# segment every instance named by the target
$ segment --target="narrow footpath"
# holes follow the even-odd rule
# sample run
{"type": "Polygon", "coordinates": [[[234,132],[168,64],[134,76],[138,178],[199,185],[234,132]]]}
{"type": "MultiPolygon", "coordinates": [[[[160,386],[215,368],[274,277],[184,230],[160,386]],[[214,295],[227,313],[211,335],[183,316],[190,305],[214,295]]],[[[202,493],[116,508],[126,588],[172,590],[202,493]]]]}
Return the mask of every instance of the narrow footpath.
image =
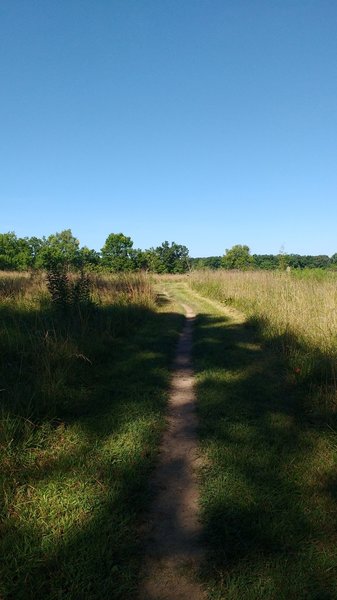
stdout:
{"type": "Polygon", "coordinates": [[[203,554],[199,541],[201,531],[198,519],[198,491],[195,471],[197,463],[197,444],[196,440],[197,420],[195,409],[194,379],[191,361],[192,335],[195,315],[191,308],[184,305],[186,320],[178,345],[174,366],[167,418],[167,426],[162,441],[159,462],[151,482],[153,493],[153,502],[148,521],[147,536],[144,564],[144,577],[140,594],[141,600],[205,600],[207,596],[196,579],[196,573],[203,554]]]}

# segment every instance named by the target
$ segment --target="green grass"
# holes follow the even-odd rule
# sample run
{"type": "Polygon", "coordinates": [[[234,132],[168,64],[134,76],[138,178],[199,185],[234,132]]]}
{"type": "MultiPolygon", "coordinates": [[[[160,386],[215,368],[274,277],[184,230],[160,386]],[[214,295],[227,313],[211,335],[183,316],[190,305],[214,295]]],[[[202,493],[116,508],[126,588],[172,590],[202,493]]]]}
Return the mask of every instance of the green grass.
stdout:
{"type": "Polygon", "coordinates": [[[337,598],[337,541],[336,537],[337,501],[336,463],[337,459],[337,425],[330,414],[328,424],[304,408],[311,405],[310,394],[315,392],[291,370],[284,354],[278,351],[278,343],[262,341],[260,331],[241,315],[212,301],[200,297],[183,283],[167,283],[174,293],[198,312],[194,343],[194,357],[200,428],[200,446],[203,463],[200,473],[201,497],[201,512],[207,556],[202,572],[212,600],[283,600],[287,599],[324,600],[337,598]]]}
{"type": "Polygon", "coordinates": [[[249,322],[259,330],[260,337],[269,347],[282,354],[290,377],[310,391],[303,399],[303,410],[317,420],[317,418],[334,426],[336,418],[337,398],[337,348],[336,344],[337,328],[337,281],[335,273],[326,273],[321,281],[314,277],[315,273],[290,274],[285,273],[241,272],[223,271],[215,274],[209,272],[195,274],[189,278],[189,283],[194,290],[215,300],[224,306],[234,306],[245,313],[249,322]]]}
{"type": "MultiPolygon", "coordinates": [[[[155,461],[164,419],[171,363],[182,319],[179,309],[162,294],[156,303],[148,281],[117,278],[94,281],[94,305],[62,315],[52,308],[43,281],[30,281],[28,275],[12,281],[8,275],[0,284],[1,416],[0,442],[1,478],[0,597],[5,600],[126,599],[136,597],[142,558],[142,517],[149,501],[148,478],[155,461]]],[[[296,372],[286,352],[281,351],[284,339],[270,329],[268,336],[263,335],[263,320],[246,319],[234,310],[198,295],[187,287],[188,278],[162,278],[160,286],[179,302],[192,305],[197,314],[194,349],[202,464],[200,471],[201,509],[207,558],[200,574],[209,589],[210,600],[298,600],[325,600],[337,598],[337,547],[336,530],[337,508],[337,421],[330,401],[326,411],[313,410],[316,389],[310,378],[296,372]]]]}
{"type": "Polygon", "coordinates": [[[2,367],[1,372],[2,415],[0,435],[1,467],[0,491],[2,495],[0,557],[0,597],[4,599],[33,600],[124,599],[135,597],[141,560],[141,517],[149,501],[147,481],[155,460],[164,420],[171,361],[183,318],[172,305],[157,306],[149,296],[149,290],[136,290],[138,283],[116,281],[105,284],[103,301],[98,302],[99,284],[95,287],[96,305],[87,310],[66,316],[53,311],[44,289],[3,299],[0,309],[2,367]]]}

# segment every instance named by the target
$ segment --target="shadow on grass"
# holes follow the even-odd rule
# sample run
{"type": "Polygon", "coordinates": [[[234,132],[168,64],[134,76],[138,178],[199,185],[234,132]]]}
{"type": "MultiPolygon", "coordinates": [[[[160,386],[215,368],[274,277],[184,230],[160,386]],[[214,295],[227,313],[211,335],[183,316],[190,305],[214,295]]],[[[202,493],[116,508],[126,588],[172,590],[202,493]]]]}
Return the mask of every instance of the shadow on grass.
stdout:
{"type": "Polygon", "coordinates": [[[3,397],[3,414],[7,430],[2,431],[4,446],[2,485],[4,502],[1,549],[2,567],[0,594],[3,599],[106,599],[135,597],[141,558],[139,519],[148,501],[148,476],[154,462],[162,427],[172,360],[183,317],[174,313],[157,313],[139,306],[112,306],[64,318],[46,309],[39,313],[5,310],[0,315],[0,320],[5,332],[2,342],[5,358],[1,374],[6,393],[3,397]]]}
{"type": "Polygon", "coordinates": [[[311,390],[306,380],[299,381],[289,370],[286,357],[275,351],[285,341],[281,339],[271,340],[261,349],[257,328],[248,323],[232,324],[226,318],[200,315],[198,321],[194,350],[197,378],[201,442],[209,458],[202,475],[202,512],[209,559],[203,575],[212,590],[211,598],[278,599],[282,598],[324,599],[337,597],[336,563],[337,555],[335,525],[337,514],[334,467],[337,445],[331,445],[337,418],[333,410],[319,412],[310,410],[311,390]],[[326,426],[327,420],[333,425],[332,430],[326,426]]]}
{"type": "Polygon", "coordinates": [[[165,306],[171,303],[169,298],[166,294],[162,293],[157,293],[156,296],[156,304],[159,306],[165,306]]]}

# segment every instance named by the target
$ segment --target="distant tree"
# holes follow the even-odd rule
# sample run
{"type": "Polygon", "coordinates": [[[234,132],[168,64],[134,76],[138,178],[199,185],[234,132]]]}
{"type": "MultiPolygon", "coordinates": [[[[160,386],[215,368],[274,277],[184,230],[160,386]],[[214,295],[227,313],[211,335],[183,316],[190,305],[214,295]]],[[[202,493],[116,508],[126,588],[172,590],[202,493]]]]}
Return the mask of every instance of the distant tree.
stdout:
{"type": "Polygon", "coordinates": [[[100,254],[96,251],[85,246],[79,249],[79,260],[80,266],[86,269],[94,269],[98,267],[101,261],[100,254]]]}
{"type": "Polygon", "coordinates": [[[141,268],[147,271],[156,272],[160,272],[160,258],[155,248],[151,247],[151,248],[146,250],[142,252],[141,261],[141,268]]]}
{"type": "Polygon", "coordinates": [[[37,236],[31,236],[33,237],[25,238],[29,246],[32,259],[32,266],[35,267],[38,265],[38,258],[39,254],[42,250],[46,243],[46,239],[45,237],[41,238],[35,237],[37,236]]]}
{"type": "Polygon", "coordinates": [[[274,255],[270,254],[266,255],[258,255],[254,254],[252,257],[254,262],[254,267],[258,269],[269,270],[274,270],[278,268],[278,257],[274,255]]]}
{"type": "Polygon", "coordinates": [[[319,255],[313,257],[313,264],[314,268],[320,268],[325,269],[329,267],[330,265],[330,258],[326,255],[319,255]]]}
{"type": "Polygon", "coordinates": [[[209,256],[211,257],[207,257],[204,259],[204,263],[206,267],[207,268],[216,270],[222,267],[222,257],[220,256],[209,256]]]}
{"type": "Polygon", "coordinates": [[[334,253],[330,258],[330,267],[334,270],[336,270],[337,268],[337,253],[334,253]]]}
{"type": "Polygon", "coordinates": [[[0,234],[0,269],[7,270],[26,270],[31,267],[33,262],[31,250],[26,238],[18,238],[14,232],[9,232],[7,233],[0,234]]]}
{"type": "Polygon", "coordinates": [[[223,267],[227,269],[233,269],[244,270],[251,269],[254,265],[254,261],[252,256],[251,256],[249,247],[246,245],[235,245],[230,249],[226,249],[226,252],[222,260],[223,267]]]}
{"type": "Polygon", "coordinates": [[[198,270],[205,269],[206,267],[204,263],[204,260],[206,260],[202,257],[191,257],[190,260],[191,269],[194,270],[198,270]]]}
{"type": "Polygon", "coordinates": [[[290,266],[291,268],[300,269],[304,268],[306,265],[305,266],[305,261],[304,259],[303,261],[301,256],[297,254],[291,254],[287,255],[287,266],[290,266]]]}
{"type": "Polygon", "coordinates": [[[70,229],[67,229],[49,236],[38,252],[36,260],[36,266],[48,270],[62,267],[68,269],[80,267],[80,255],[79,240],[74,237],[70,229]]]}
{"type": "Polygon", "coordinates": [[[16,236],[14,232],[9,232],[0,234],[0,270],[12,270],[16,269],[15,261],[15,257],[18,251],[17,244],[17,240],[16,236]]]}
{"type": "Polygon", "coordinates": [[[208,257],[190,258],[191,269],[197,269],[195,270],[204,269],[209,269],[214,270],[218,269],[222,267],[222,257],[220,256],[212,256],[208,257]]]}
{"type": "Polygon", "coordinates": [[[151,248],[147,253],[147,258],[150,270],[160,273],[183,273],[190,269],[189,256],[189,252],[187,247],[173,242],[170,245],[168,241],[166,241],[156,248],[151,248]]]}
{"type": "Polygon", "coordinates": [[[141,270],[145,271],[149,270],[147,251],[143,251],[140,249],[132,249],[131,258],[132,258],[134,270],[140,271],[141,270]]]}
{"type": "Polygon", "coordinates": [[[106,268],[114,272],[130,271],[135,269],[135,258],[133,248],[133,242],[130,237],[128,237],[121,233],[117,234],[111,233],[107,238],[103,247],[101,250],[102,261],[102,265],[106,268]]]}
{"type": "Polygon", "coordinates": [[[27,270],[33,266],[33,258],[30,247],[26,238],[17,238],[18,246],[18,252],[16,255],[15,260],[16,268],[19,270],[27,270]]]}

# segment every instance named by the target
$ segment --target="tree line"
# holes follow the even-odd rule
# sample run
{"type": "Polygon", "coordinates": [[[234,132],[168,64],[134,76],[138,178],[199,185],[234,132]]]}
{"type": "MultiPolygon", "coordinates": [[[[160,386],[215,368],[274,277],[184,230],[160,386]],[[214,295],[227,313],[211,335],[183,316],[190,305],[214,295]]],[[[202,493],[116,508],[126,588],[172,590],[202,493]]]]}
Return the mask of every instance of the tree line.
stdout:
{"type": "Polygon", "coordinates": [[[60,268],[66,268],[76,270],[81,269],[97,271],[104,270],[114,272],[145,270],[158,273],[184,273],[190,268],[189,253],[186,246],[175,243],[163,242],[160,246],[146,250],[135,249],[131,238],[121,233],[113,233],[109,234],[100,252],[81,245],[78,239],[73,235],[72,230],[68,229],[45,237],[17,237],[14,232],[0,233],[0,270],[8,270],[23,271],[31,269],[37,269],[54,270],[60,268]]]}
{"type": "Polygon", "coordinates": [[[165,241],[159,246],[145,250],[135,249],[131,238],[121,233],[113,233],[109,234],[100,252],[81,245],[79,241],[69,229],[44,237],[17,237],[14,232],[0,233],[0,270],[10,270],[23,271],[31,269],[54,269],[60,267],[98,271],[124,272],[144,270],[157,273],[184,273],[192,269],[229,269],[248,270],[252,269],[275,270],[279,269],[284,270],[288,267],[298,269],[337,269],[337,252],[330,257],[326,255],[309,255],[287,254],[281,252],[277,254],[252,255],[247,245],[235,245],[222,256],[191,258],[187,247],[178,243],[165,241]]]}
{"type": "Polygon", "coordinates": [[[337,269],[337,252],[330,257],[326,255],[310,255],[288,254],[281,252],[277,255],[269,254],[251,254],[249,247],[246,245],[234,245],[231,249],[227,249],[223,256],[215,256],[203,258],[191,258],[191,268],[196,269],[217,269],[221,268],[225,269],[248,270],[254,269],[263,270],[286,270],[287,268],[302,269],[337,269]]]}

